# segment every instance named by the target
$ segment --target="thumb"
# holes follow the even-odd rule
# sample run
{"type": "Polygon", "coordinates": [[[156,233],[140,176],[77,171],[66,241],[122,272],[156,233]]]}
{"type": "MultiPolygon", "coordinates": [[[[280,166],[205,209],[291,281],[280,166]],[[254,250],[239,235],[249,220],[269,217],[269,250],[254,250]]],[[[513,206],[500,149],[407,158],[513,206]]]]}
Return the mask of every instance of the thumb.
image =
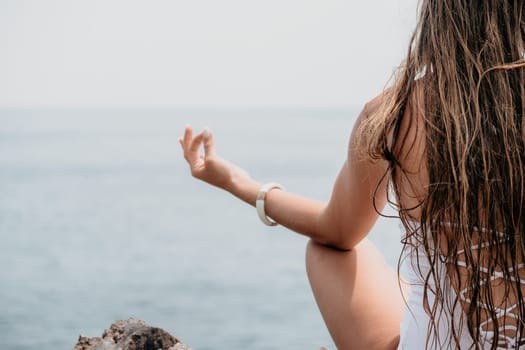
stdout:
{"type": "Polygon", "coordinates": [[[206,157],[211,156],[215,156],[216,152],[215,153],[215,148],[213,134],[209,128],[205,128],[204,133],[203,131],[204,147],[205,155],[206,157]]]}

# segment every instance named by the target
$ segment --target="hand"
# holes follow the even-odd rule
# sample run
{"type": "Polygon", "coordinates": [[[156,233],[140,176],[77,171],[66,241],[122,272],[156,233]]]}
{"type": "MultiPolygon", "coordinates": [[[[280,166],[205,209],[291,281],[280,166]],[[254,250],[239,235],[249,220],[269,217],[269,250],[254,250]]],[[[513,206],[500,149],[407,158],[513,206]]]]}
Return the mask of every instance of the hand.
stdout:
{"type": "Polygon", "coordinates": [[[213,185],[231,192],[232,187],[236,180],[243,178],[250,178],[247,172],[221,158],[216,155],[213,134],[208,128],[194,136],[192,127],[188,125],[185,129],[184,136],[178,140],[183,149],[184,157],[189,164],[192,176],[213,185]],[[200,153],[200,148],[202,144],[204,149],[204,154],[200,153]]]}

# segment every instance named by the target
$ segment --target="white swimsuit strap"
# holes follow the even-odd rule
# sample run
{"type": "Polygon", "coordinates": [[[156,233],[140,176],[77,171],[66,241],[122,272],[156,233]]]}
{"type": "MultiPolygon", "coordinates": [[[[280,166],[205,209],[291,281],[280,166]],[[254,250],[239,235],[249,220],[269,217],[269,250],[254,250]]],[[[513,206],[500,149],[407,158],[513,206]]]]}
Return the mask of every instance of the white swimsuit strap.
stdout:
{"type": "MultiPolygon", "coordinates": [[[[517,341],[516,337],[519,328],[514,325],[504,325],[499,328],[502,330],[498,335],[498,345],[497,349],[506,349],[517,341]],[[515,332],[516,336],[513,337],[505,334],[506,331],[515,332]]],[[[518,320],[518,315],[512,311],[518,308],[518,304],[515,303],[506,308],[494,307],[491,308],[496,312],[496,319],[506,317],[518,320]]],[[[484,267],[480,267],[480,271],[490,276],[484,280],[479,284],[483,285],[499,279],[505,278],[503,271],[493,271],[490,273],[488,268],[484,267]]],[[[480,323],[479,328],[480,334],[484,335],[484,339],[494,339],[495,332],[490,330],[490,326],[493,322],[491,318],[480,323]]],[[[459,291],[459,296],[462,301],[468,303],[472,301],[466,294],[472,289],[467,286],[459,291]]],[[[478,250],[488,247],[494,243],[488,242],[481,242],[483,243],[473,245],[469,248],[472,250],[478,250]]],[[[511,273],[525,268],[525,263],[521,263],[516,266],[509,268],[508,272],[511,273]]],[[[520,284],[525,285],[525,279],[509,276],[510,280],[515,282],[519,281],[520,284]]],[[[469,268],[464,260],[460,260],[455,263],[458,267],[469,268]]],[[[497,243],[504,243],[505,239],[503,233],[497,232],[498,238],[497,243]]],[[[480,302],[478,306],[488,311],[490,309],[489,305],[480,302]]],[[[465,254],[465,249],[462,249],[457,252],[457,255],[465,254]]],[[[525,350],[525,344],[519,345],[519,349],[525,350]]],[[[483,228],[479,231],[487,232],[483,228]]]]}

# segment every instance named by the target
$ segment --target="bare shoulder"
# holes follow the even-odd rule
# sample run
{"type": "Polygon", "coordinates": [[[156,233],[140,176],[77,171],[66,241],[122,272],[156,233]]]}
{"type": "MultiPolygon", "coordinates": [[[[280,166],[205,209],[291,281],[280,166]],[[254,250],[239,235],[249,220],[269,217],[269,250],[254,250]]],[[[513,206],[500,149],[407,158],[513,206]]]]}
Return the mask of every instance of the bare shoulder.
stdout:
{"type": "Polygon", "coordinates": [[[365,117],[372,115],[376,113],[384,106],[388,99],[391,95],[392,91],[391,89],[386,89],[366,103],[361,113],[362,116],[365,117]]]}
{"type": "MultiPolygon", "coordinates": [[[[413,151],[412,146],[423,141],[422,134],[423,118],[420,106],[423,105],[421,88],[421,84],[416,83],[412,94],[410,95],[401,115],[396,112],[392,112],[397,103],[394,88],[389,88],[384,90],[365,104],[356,121],[352,134],[352,140],[351,147],[359,149],[362,156],[375,147],[384,144],[400,158],[404,158],[407,154],[413,151]]],[[[419,151],[423,148],[419,146],[419,151]]]]}
{"type": "Polygon", "coordinates": [[[387,104],[390,96],[391,90],[385,90],[367,102],[363,107],[355,123],[353,128],[349,146],[349,157],[356,158],[362,160],[366,159],[375,163],[371,154],[375,144],[377,144],[382,135],[383,127],[386,120],[386,114],[382,111],[386,111],[385,104],[387,104]]]}

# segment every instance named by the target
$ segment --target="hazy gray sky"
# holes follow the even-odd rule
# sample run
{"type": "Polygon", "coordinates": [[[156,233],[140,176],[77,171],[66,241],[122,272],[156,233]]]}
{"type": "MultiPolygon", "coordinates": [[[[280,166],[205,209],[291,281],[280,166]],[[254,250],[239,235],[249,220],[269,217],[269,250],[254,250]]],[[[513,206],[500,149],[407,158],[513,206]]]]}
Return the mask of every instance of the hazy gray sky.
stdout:
{"type": "Polygon", "coordinates": [[[95,106],[266,105],[335,106],[360,105],[382,89],[396,66],[403,57],[416,15],[416,0],[345,1],[341,0],[167,0],[160,1],[100,0],[81,1],[69,0],[0,0],[0,106],[95,106]]]}

